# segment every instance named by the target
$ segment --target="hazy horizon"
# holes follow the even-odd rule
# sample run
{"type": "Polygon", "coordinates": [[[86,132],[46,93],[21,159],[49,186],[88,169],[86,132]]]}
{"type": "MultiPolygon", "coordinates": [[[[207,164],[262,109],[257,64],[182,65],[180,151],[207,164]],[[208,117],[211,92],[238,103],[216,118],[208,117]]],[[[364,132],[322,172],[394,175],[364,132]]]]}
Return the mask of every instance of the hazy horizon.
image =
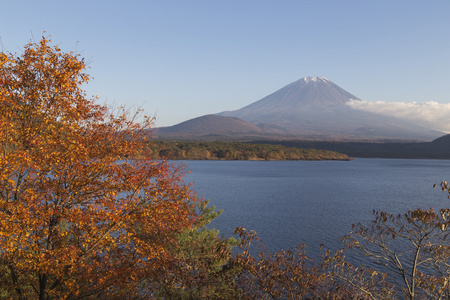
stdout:
{"type": "Polygon", "coordinates": [[[241,1],[233,0],[224,2],[203,0],[185,1],[80,1],[74,2],[42,0],[38,1],[25,0],[3,2],[0,37],[3,51],[18,52],[31,40],[39,40],[42,34],[51,36],[52,41],[66,51],[76,51],[89,62],[88,72],[95,78],[86,86],[87,96],[98,95],[101,102],[143,108],[148,115],[156,115],[158,126],[173,125],[198,116],[242,108],[305,76],[324,76],[364,101],[351,106],[356,109],[373,111],[410,118],[439,125],[441,130],[450,130],[445,118],[450,110],[450,59],[449,20],[450,2],[442,0],[431,3],[423,1],[294,1],[241,1]]]}

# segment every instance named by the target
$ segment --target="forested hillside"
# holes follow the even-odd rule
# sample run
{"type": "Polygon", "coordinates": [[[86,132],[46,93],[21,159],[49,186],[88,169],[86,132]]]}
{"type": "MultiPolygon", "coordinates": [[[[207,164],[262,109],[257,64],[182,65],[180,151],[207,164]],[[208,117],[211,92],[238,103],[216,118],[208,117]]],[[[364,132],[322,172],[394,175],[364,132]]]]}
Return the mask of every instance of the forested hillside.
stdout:
{"type": "Polygon", "coordinates": [[[347,160],[351,159],[347,155],[332,151],[327,150],[305,149],[291,147],[287,147],[279,145],[257,144],[214,142],[184,142],[152,141],[145,144],[142,154],[148,156],[159,159],[185,160],[347,160]]]}

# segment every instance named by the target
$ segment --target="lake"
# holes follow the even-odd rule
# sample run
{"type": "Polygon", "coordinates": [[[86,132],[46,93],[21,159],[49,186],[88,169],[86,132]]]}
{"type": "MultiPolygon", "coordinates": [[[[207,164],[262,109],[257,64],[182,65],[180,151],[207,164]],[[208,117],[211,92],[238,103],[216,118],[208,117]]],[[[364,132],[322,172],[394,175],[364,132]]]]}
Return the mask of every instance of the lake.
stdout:
{"type": "Polygon", "coordinates": [[[351,161],[183,161],[191,173],[186,176],[186,182],[192,182],[197,193],[210,200],[210,205],[215,205],[217,209],[223,209],[223,214],[212,223],[212,227],[220,230],[226,237],[231,236],[234,228],[239,226],[256,231],[260,237],[271,250],[287,249],[305,242],[308,255],[316,260],[319,256],[319,246],[324,243],[331,249],[338,249],[338,239],[349,232],[353,223],[362,222],[367,223],[373,219],[372,210],[379,210],[395,213],[405,212],[409,209],[433,207],[437,210],[450,204],[446,194],[438,188],[433,189],[433,184],[450,179],[450,160],[355,159],[351,161]]]}

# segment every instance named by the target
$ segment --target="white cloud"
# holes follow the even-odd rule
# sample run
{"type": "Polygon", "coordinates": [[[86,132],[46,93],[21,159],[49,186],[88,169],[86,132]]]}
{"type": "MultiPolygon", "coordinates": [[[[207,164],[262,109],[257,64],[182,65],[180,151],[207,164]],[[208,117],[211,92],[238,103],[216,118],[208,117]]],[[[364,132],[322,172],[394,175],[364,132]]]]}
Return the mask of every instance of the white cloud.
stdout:
{"type": "Polygon", "coordinates": [[[421,103],[415,102],[388,102],[380,101],[372,102],[366,101],[352,100],[346,104],[354,109],[371,112],[408,120],[424,125],[432,129],[443,131],[449,133],[450,131],[450,104],[443,104],[433,101],[421,103]]]}

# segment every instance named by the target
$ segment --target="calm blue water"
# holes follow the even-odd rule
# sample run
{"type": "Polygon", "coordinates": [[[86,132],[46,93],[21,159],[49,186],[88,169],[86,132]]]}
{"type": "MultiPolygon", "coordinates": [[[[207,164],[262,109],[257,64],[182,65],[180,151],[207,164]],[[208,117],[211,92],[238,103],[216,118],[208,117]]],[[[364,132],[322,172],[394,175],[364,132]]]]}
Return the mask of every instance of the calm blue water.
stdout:
{"type": "Polygon", "coordinates": [[[186,182],[192,182],[197,193],[210,200],[210,204],[224,210],[223,214],[214,221],[213,226],[221,231],[225,237],[231,236],[233,229],[238,226],[255,230],[271,250],[286,249],[306,242],[308,254],[313,258],[317,258],[320,245],[324,243],[331,249],[335,249],[339,246],[338,239],[349,232],[353,223],[371,221],[373,209],[394,213],[405,212],[409,209],[434,207],[436,210],[450,204],[446,194],[439,189],[433,189],[433,184],[450,179],[450,161],[445,160],[356,159],[352,161],[184,161],[191,173],[187,175],[186,182]]]}

